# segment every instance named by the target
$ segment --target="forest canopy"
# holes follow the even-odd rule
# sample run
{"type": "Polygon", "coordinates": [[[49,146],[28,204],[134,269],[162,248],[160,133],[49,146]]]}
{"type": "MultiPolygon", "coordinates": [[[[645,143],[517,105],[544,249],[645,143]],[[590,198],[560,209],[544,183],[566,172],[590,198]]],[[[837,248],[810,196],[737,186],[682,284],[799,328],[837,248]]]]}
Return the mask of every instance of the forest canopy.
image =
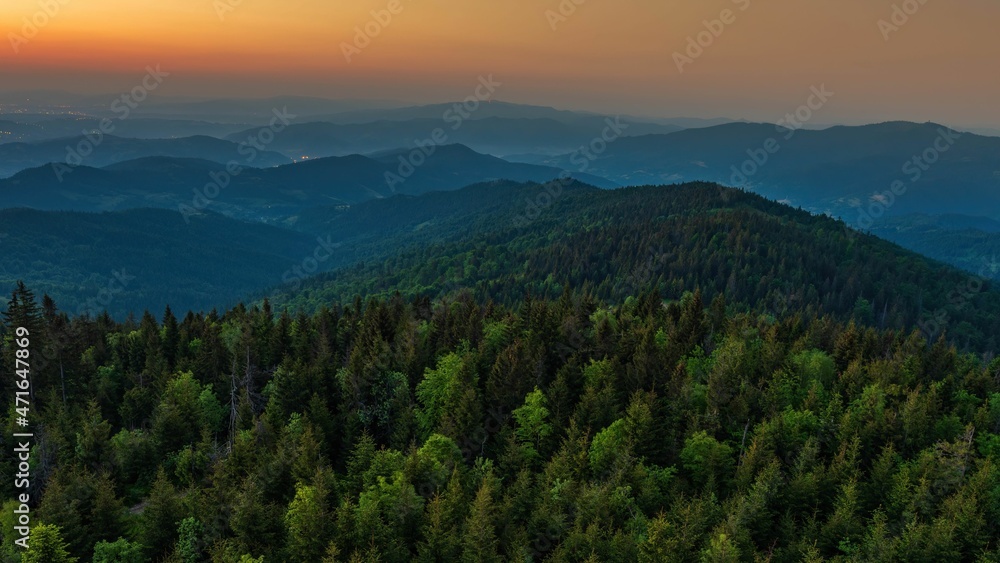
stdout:
{"type": "MultiPolygon", "coordinates": [[[[12,326],[30,327],[35,352],[32,470],[37,504],[29,551],[12,546],[12,507],[4,506],[2,557],[15,561],[512,561],[995,561],[1000,555],[1000,361],[958,351],[943,338],[928,342],[918,331],[880,329],[844,319],[792,310],[780,315],[753,313],[728,303],[723,291],[706,302],[699,287],[667,300],[652,286],[612,305],[567,284],[556,297],[524,297],[512,305],[497,304],[460,290],[441,300],[395,295],[321,307],[313,314],[274,311],[269,303],[177,318],[171,310],[129,321],[67,316],[50,300],[19,286],[4,315],[3,373],[13,370],[12,326]]],[[[13,474],[12,447],[4,442],[0,462],[4,475],[13,474]]],[[[14,429],[12,404],[0,419],[6,441],[14,429]]],[[[2,498],[14,498],[11,480],[2,481],[2,498]]],[[[4,397],[12,397],[11,378],[3,377],[4,397]]]]}

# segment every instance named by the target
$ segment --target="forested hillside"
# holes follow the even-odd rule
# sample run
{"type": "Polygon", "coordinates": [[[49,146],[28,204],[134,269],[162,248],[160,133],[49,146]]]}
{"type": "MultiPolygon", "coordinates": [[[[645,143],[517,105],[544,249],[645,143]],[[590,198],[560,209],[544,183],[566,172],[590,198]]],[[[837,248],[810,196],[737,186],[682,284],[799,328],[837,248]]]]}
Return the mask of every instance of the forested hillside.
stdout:
{"type": "Polygon", "coordinates": [[[318,243],[314,237],[260,224],[244,223],[213,213],[202,213],[186,224],[178,211],[143,209],[105,213],[47,212],[24,209],[0,209],[0,286],[11,289],[19,279],[64,304],[70,313],[96,315],[106,310],[119,319],[146,309],[170,304],[179,310],[220,308],[238,303],[247,293],[280,283],[284,274],[305,256],[312,254],[318,243]]]}
{"type": "MultiPolygon", "coordinates": [[[[876,238],[853,231],[840,221],[794,209],[756,195],[711,184],[697,183],[676,186],[642,187],[604,191],[573,185],[519,186],[507,204],[477,210],[458,202],[453,207],[458,228],[419,205],[426,200],[390,199],[363,206],[379,224],[408,225],[407,212],[423,218],[423,230],[408,236],[428,238],[426,242],[385,259],[376,259],[309,280],[299,292],[279,291],[291,308],[315,311],[325,303],[350,301],[355,294],[388,296],[397,290],[408,296],[438,297],[456,289],[470,288],[481,301],[490,298],[510,305],[521,301],[525,294],[556,299],[566,284],[617,304],[652,284],[669,300],[700,287],[708,300],[723,291],[732,304],[770,315],[797,311],[825,314],[871,326],[906,330],[919,325],[932,340],[945,331],[963,349],[993,351],[1000,331],[1000,295],[987,279],[951,268],[876,238]]],[[[361,229],[358,209],[348,213],[334,212],[326,224],[310,219],[313,230],[337,233],[361,229]]],[[[490,202],[489,190],[503,190],[499,184],[466,188],[490,202]]]]}
{"type": "MultiPolygon", "coordinates": [[[[287,284],[227,311],[189,312],[181,308],[119,320],[55,300],[18,283],[0,327],[0,372],[15,373],[18,326],[31,332],[31,549],[14,547],[14,505],[8,503],[0,520],[0,557],[10,561],[402,562],[407,561],[995,561],[1000,555],[1000,360],[994,360],[1000,298],[987,282],[822,217],[711,183],[604,191],[568,181],[543,185],[490,182],[454,192],[393,197],[352,206],[316,208],[283,222],[299,233],[207,215],[166,229],[156,209],[98,216],[72,213],[32,251],[54,264],[72,265],[80,250],[49,244],[74,235],[96,249],[110,239],[121,247],[95,259],[110,266],[142,246],[157,278],[249,280],[267,273],[307,240],[339,241],[329,264],[352,265],[318,278],[287,284]],[[225,246],[239,224],[248,229],[237,246],[225,246]],[[168,254],[171,239],[188,241],[188,251],[168,254]]],[[[15,379],[4,377],[0,471],[14,475],[15,379]]],[[[1,498],[15,498],[12,479],[0,482],[1,498]]]]}
{"type": "MultiPolygon", "coordinates": [[[[28,289],[19,287],[8,307],[2,357],[4,374],[13,370],[12,326],[32,332],[35,446],[32,451],[36,526],[23,561],[372,561],[776,561],[995,561],[1000,555],[1000,363],[958,353],[942,341],[928,343],[916,332],[881,331],[793,310],[778,317],[740,313],[721,291],[708,304],[699,290],[664,305],[663,296],[641,284],[623,304],[611,306],[568,286],[554,299],[527,298],[513,308],[475,299],[465,291],[442,301],[394,297],[327,306],[309,317],[241,306],[222,314],[145,317],[136,324],[64,316],[48,299],[40,307],[28,289]]],[[[9,504],[1,522],[4,558],[17,561],[9,504]]],[[[0,447],[3,474],[15,472],[11,446],[0,447]]],[[[6,409],[3,440],[12,434],[15,413],[6,409]]],[[[11,480],[1,481],[2,496],[12,498],[11,480]]],[[[11,379],[3,378],[4,397],[13,397],[11,379]]]]}
{"type": "Polygon", "coordinates": [[[911,215],[898,218],[887,218],[875,224],[871,230],[873,234],[911,249],[917,249],[921,254],[951,264],[986,279],[1000,279],[1000,223],[988,219],[963,216],[939,216],[911,215]]]}
{"type": "MultiPolygon", "coordinates": [[[[102,134],[98,131],[85,132],[85,136],[80,136],[81,129],[76,129],[71,136],[31,143],[0,143],[0,177],[8,177],[28,168],[44,167],[48,173],[60,180],[69,175],[69,167],[82,164],[92,167],[102,167],[146,157],[194,158],[206,159],[224,166],[231,161],[247,164],[247,146],[207,136],[196,136],[181,138],[136,139],[102,134]]],[[[291,159],[275,152],[255,150],[252,164],[261,168],[291,163],[291,159]]]]}
{"type": "MultiPolygon", "coordinates": [[[[996,163],[1000,138],[963,133],[935,123],[889,122],[859,126],[837,126],[819,130],[801,129],[784,122],[778,126],[762,123],[730,123],[707,128],[689,129],[664,135],[650,135],[618,139],[586,171],[625,185],[652,184],[687,181],[713,181],[748,189],[776,200],[786,200],[813,211],[830,213],[858,225],[882,217],[916,213],[953,213],[995,218],[994,213],[1000,204],[996,163]],[[870,207],[875,200],[885,205],[870,207]]],[[[574,154],[557,157],[525,157],[518,160],[552,166],[567,166],[574,154]]]]}
{"type": "MultiPolygon", "coordinates": [[[[276,222],[316,207],[334,205],[350,205],[399,194],[417,195],[429,192],[458,190],[471,184],[503,178],[519,181],[543,182],[559,178],[564,172],[560,168],[510,162],[491,156],[477,153],[461,145],[443,145],[422,151],[418,149],[392,151],[370,157],[357,154],[317,159],[267,168],[254,168],[263,165],[250,155],[224,163],[195,158],[156,157],[138,158],[97,169],[91,161],[56,173],[51,165],[27,169],[10,178],[0,179],[0,208],[27,207],[35,209],[65,211],[113,211],[148,207],[178,210],[187,218],[206,210],[253,222],[276,222]]],[[[619,185],[586,173],[572,172],[573,177],[597,186],[611,188],[619,185]]]]}

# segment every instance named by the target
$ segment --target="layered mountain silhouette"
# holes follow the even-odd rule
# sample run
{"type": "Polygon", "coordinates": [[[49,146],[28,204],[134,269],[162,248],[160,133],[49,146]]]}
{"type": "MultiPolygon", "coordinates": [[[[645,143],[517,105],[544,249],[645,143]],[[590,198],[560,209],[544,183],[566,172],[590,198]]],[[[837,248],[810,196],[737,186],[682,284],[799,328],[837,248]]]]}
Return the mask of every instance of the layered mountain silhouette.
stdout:
{"type": "Polygon", "coordinates": [[[103,134],[98,130],[91,134],[31,143],[0,143],[0,177],[10,176],[25,169],[53,164],[60,164],[69,167],[81,166],[100,167],[146,157],[199,158],[223,164],[235,162],[245,166],[267,167],[290,163],[291,159],[277,153],[259,149],[252,145],[244,145],[207,136],[197,136],[174,139],[142,139],[126,138],[103,134]]]}
{"type": "MultiPolygon", "coordinates": [[[[115,120],[113,134],[118,137],[141,139],[162,139],[198,136],[208,136],[220,138],[233,133],[251,128],[251,123],[240,123],[230,124],[199,120],[164,119],[132,117],[124,120],[115,120]]],[[[8,119],[0,120],[0,144],[15,142],[32,142],[79,137],[84,132],[100,130],[102,118],[87,116],[47,116],[43,118],[29,119],[25,122],[16,121],[24,117],[10,115],[8,119]]]]}
{"type": "MultiPolygon", "coordinates": [[[[234,125],[137,117],[128,124],[134,134],[172,127],[179,132],[198,127],[230,132],[230,140],[201,136],[166,139],[136,139],[92,134],[31,143],[0,143],[0,172],[14,175],[0,181],[0,208],[95,212],[156,208],[174,211],[154,218],[185,223],[217,213],[245,221],[269,223],[317,235],[336,233],[339,238],[365,240],[346,261],[384,255],[405,240],[433,241],[470,229],[464,220],[508,201],[460,189],[471,184],[540,183],[566,175],[600,189],[636,184],[665,184],[703,180],[734,186],[817,213],[842,218],[849,227],[875,234],[988,279],[997,275],[999,217],[990,211],[1000,207],[1000,138],[958,132],[939,125],[896,122],[865,126],[793,131],[766,124],[730,123],[681,130],[669,123],[631,122],[625,136],[595,142],[607,117],[496,102],[483,104],[454,130],[441,118],[454,104],[337,112],[335,122],[292,123],[261,151],[242,142],[260,128],[233,131],[234,125]],[[371,224],[403,237],[397,240],[361,227],[361,213],[389,201],[414,206],[411,215],[392,214],[393,220],[372,219],[371,224]],[[466,140],[480,151],[458,143],[440,145],[420,141],[440,128],[450,141],[466,140]],[[346,153],[342,156],[309,158],[293,164],[291,157],[346,153]],[[89,147],[76,166],[65,163],[89,147]],[[520,152],[502,159],[481,152],[508,153],[520,152]],[[376,115],[383,117],[377,122],[356,123],[376,115]]],[[[0,134],[28,135],[78,126],[91,118],[29,116],[0,122],[0,134]]],[[[522,217],[536,213],[530,198],[519,203],[522,217]]]]}
{"type": "MultiPolygon", "coordinates": [[[[916,213],[984,215],[1000,208],[1000,138],[958,132],[934,123],[893,122],[858,127],[839,126],[821,130],[789,130],[766,124],[734,123],[667,134],[622,138],[611,144],[585,171],[627,185],[656,184],[701,180],[714,181],[745,189],[818,212],[835,214],[866,229],[882,216],[916,213]]],[[[519,161],[569,167],[573,154],[556,157],[518,157],[519,161]]]]}
{"type": "Polygon", "coordinates": [[[295,287],[279,288],[292,308],[314,309],[331,302],[347,302],[355,295],[393,295],[439,297],[470,290],[480,299],[516,304],[527,296],[556,299],[567,286],[619,303],[655,286],[666,299],[699,288],[709,294],[724,291],[729,302],[777,315],[797,310],[908,331],[917,326],[933,339],[945,330],[964,345],[991,347],[1000,328],[1000,296],[988,279],[972,279],[969,274],[870,235],[857,232],[840,220],[813,214],[742,191],[706,183],[600,190],[580,184],[514,185],[502,182],[473,186],[457,192],[371,201],[348,209],[329,208],[304,218],[299,227],[342,241],[350,267],[319,276],[295,287]],[[387,236],[381,249],[377,232],[387,236]]]}
{"type": "Polygon", "coordinates": [[[170,303],[185,308],[209,308],[250,293],[296,309],[313,310],[361,295],[445,296],[464,289],[501,302],[519,302],[527,295],[557,297],[568,284],[615,303],[654,287],[666,298],[699,288],[710,294],[723,291],[733,305],[775,315],[797,310],[907,331],[930,326],[974,347],[989,347],[1000,328],[1000,295],[983,279],[958,308],[952,302],[956,287],[966,287],[970,275],[876,237],[855,232],[839,220],[815,215],[741,191],[704,183],[604,190],[574,182],[537,184],[494,181],[446,192],[394,196],[350,205],[315,207],[284,222],[285,229],[236,220],[205,211],[184,224],[173,211],[152,209],[95,214],[14,209],[0,212],[6,234],[3,280],[27,279],[68,303],[85,302],[122,270],[135,277],[109,308],[120,314],[170,303]],[[948,311],[948,320],[942,325],[936,312],[948,311]]]}
{"type": "MultiPolygon", "coordinates": [[[[0,200],[4,207],[26,207],[49,210],[105,211],[144,207],[172,208],[187,216],[207,209],[250,220],[277,220],[317,206],[351,204],[392,195],[454,190],[474,183],[496,179],[541,182],[558,178],[565,173],[558,168],[509,162],[495,157],[480,154],[460,145],[434,146],[430,154],[419,149],[386,152],[370,157],[358,155],[332,157],[265,169],[235,168],[207,160],[154,157],[120,163],[103,168],[81,166],[60,178],[49,165],[27,170],[0,182],[0,200]]],[[[617,186],[603,179],[585,174],[573,174],[577,179],[608,188],[617,186]]]]}
{"type": "MultiPolygon", "coordinates": [[[[292,158],[338,156],[354,153],[367,153],[393,149],[429,142],[435,134],[444,136],[448,142],[466,145],[479,152],[500,155],[523,153],[557,154],[573,151],[599,137],[607,125],[605,117],[572,115],[572,119],[559,120],[553,117],[483,117],[470,113],[470,119],[462,119],[462,113],[456,112],[453,106],[442,106],[440,113],[433,117],[421,117],[408,120],[382,120],[374,122],[341,124],[325,122],[313,122],[291,125],[277,134],[275,140],[268,147],[292,158]]],[[[623,134],[634,135],[671,132],[681,130],[677,126],[625,121],[627,127],[623,134]]],[[[253,133],[253,129],[230,134],[226,139],[238,141],[253,133]]]]}

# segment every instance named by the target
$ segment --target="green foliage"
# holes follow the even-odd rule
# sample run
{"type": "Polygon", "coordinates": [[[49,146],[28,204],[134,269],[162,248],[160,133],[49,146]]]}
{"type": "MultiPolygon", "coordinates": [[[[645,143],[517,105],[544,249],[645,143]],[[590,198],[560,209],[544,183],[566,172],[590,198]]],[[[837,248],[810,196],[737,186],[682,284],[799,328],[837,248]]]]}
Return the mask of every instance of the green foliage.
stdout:
{"type": "Polygon", "coordinates": [[[836,365],[833,359],[825,353],[819,350],[807,350],[799,353],[791,357],[790,362],[798,379],[803,398],[816,383],[820,389],[828,390],[832,388],[836,375],[836,365]]]}
{"type": "MultiPolygon", "coordinates": [[[[98,318],[39,317],[44,330],[77,334],[63,369],[74,376],[63,403],[58,365],[40,368],[45,385],[36,389],[39,432],[31,470],[43,492],[36,513],[46,557],[103,561],[597,561],[989,561],[1000,535],[1000,363],[961,353],[943,341],[929,344],[916,333],[874,329],[801,310],[783,317],[716,303],[706,311],[699,292],[639,295],[620,307],[598,301],[589,291],[566,291],[555,301],[529,296],[515,307],[477,301],[466,293],[438,302],[398,298],[331,306],[311,315],[277,315],[267,307],[239,307],[221,314],[187,315],[177,322],[176,339],[150,315],[137,323],[98,318]]],[[[4,557],[19,554],[9,540],[13,521],[3,516],[4,557]]],[[[16,467],[9,448],[0,452],[2,468],[16,467]]],[[[13,432],[9,404],[0,425],[13,432]]]]}
{"type": "Polygon", "coordinates": [[[67,549],[67,544],[63,540],[59,528],[53,525],[39,524],[31,529],[29,540],[29,547],[21,556],[21,563],[72,563],[79,560],[75,557],[71,557],[67,549]]]}
{"type": "Polygon", "coordinates": [[[93,563],[142,563],[146,560],[143,555],[141,545],[129,541],[123,538],[118,538],[115,542],[101,541],[94,545],[93,563]]]}
{"type": "Polygon", "coordinates": [[[463,393],[463,380],[461,372],[464,368],[462,357],[455,353],[449,353],[439,358],[436,369],[426,369],[424,379],[417,385],[416,395],[422,407],[417,415],[421,428],[426,434],[438,429],[447,415],[448,411],[461,397],[463,393]]]}
{"type": "Polygon", "coordinates": [[[202,555],[200,546],[204,532],[204,528],[200,521],[193,517],[189,517],[182,520],[178,527],[178,537],[175,549],[175,552],[183,563],[196,563],[202,559],[202,555]]]}
{"type": "Polygon", "coordinates": [[[485,479],[477,492],[465,524],[462,563],[499,563],[501,559],[498,552],[498,540],[496,536],[494,518],[493,488],[489,480],[485,479]]]}
{"type": "Polygon", "coordinates": [[[594,437],[589,450],[589,461],[591,469],[595,474],[601,475],[611,470],[615,461],[621,457],[625,452],[626,447],[625,420],[619,419],[606,428],[597,433],[594,437]]]}
{"type": "Polygon", "coordinates": [[[285,518],[288,534],[287,558],[291,561],[312,562],[319,561],[323,556],[328,541],[326,523],[327,516],[326,507],[326,493],[323,488],[305,485],[297,483],[295,497],[289,505],[285,518]]]}
{"type": "Polygon", "coordinates": [[[175,488],[168,479],[165,472],[161,469],[154,482],[137,523],[140,542],[146,549],[148,555],[154,558],[164,555],[173,547],[177,537],[178,524],[183,516],[183,508],[175,488]]]}
{"type": "Polygon", "coordinates": [[[711,539],[708,547],[703,551],[700,559],[702,563],[737,563],[740,559],[739,551],[737,547],[730,537],[723,533],[721,533],[711,539]]]}
{"type": "Polygon", "coordinates": [[[536,458],[543,441],[552,434],[553,429],[548,420],[550,412],[546,407],[546,398],[540,389],[537,387],[525,397],[524,405],[516,409],[512,413],[517,425],[515,431],[519,440],[524,443],[529,450],[529,457],[536,458]]]}
{"type": "MultiPolygon", "coordinates": [[[[9,209],[0,210],[0,222],[10,237],[5,240],[4,267],[0,272],[0,285],[7,287],[22,278],[38,290],[52,296],[58,304],[72,304],[70,312],[97,315],[106,307],[115,317],[124,318],[130,311],[159,310],[168,302],[177,310],[208,310],[220,303],[234,302],[277,281],[274,273],[288,269],[288,256],[309,256],[316,247],[315,237],[210,213],[195,217],[189,222],[177,221],[177,210],[146,208],[99,214],[9,209]]],[[[134,187],[138,188],[147,181],[136,181],[134,187]]]]}
{"type": "Polygon", "coordinates": [[[9,500],[0,505],[0,510],[4,511],[0,515],[0,538],[2,538],[2,544],[0,544],[0,556],[6,561],[17,561],[17,555],[22,548],[14,544],[15,539],[21,537],[15,530],[15,526],[18,526],[17,520],[17,516],[14,511],[18,508],[20,503],[13,500],[9,500]]]}
{"type": "Polygon", "coordinates": [[[224,411],[212,392],[210,386],[202,386],[194,377],[193,372],[187,371],[178,374],[168,382],[162,398],[153,415],[152,428],[153,436],[164,453],[173,452],[198,440],[203,432],[213,433],[218,431],[224,411]]]}
{"type": "Polygon", "coordinates": [[[734,466],[733,450],[728,444],[722,443],[704,431],[699,431],[686,439],[684,447],[680,455],[681,462],[690,477],[697,487],[709,490],[715,490],[724,485],[734,466]]]}
{"type": "Polygon", "coordinates": [[[96,475],[78,467],[66,466],[51,477],[38,510],[40,519],[59,527],[72,555],[82,558],[91,555],[95,542],[117,538],[125,532],[125,508],[122,501],[117,495],[114,484],[105,473],[96,475]]]}
{"type": "Polygon", "coordinates": [[[208,384],[202,389],[198,397],[198,404],[204,429],[213,434],[220,432],[222,429],[222,424],[227,412],[212,390],[212,385],[208,384]]]}
{"type": "MultiPolygon", "coordinates": [[[[461,238],[444,229],[432,244],[409,244],[415,234],[409,230],[393,251],[366,263],[307,280],[302,291],[288,300],[292,309],[318,310],[322,305],[356,295],[443,297],[455,286],[471,290],[478,299],[515,304],[527,293],[556,300],[565,286],[587,289],[593,297],[619,304],[652,288],[676,301],[700,289],[705,304],[724,294],[729,308],[750,309],[772,318],[805,312],[906,332],[919,325],[928,333],[955,332],[957,345],[981,352],[995,349],[1000,331],[1000,292],[956,269],[942,269],[939,264],[870,235],[858,233],[836,219],[790,208],[753,194],[701,182],[673,186],[644,186],[599,191],[575,185],[562,187],[556,210],[523,223],[524,199],[535,199],[545,188],[533,185],[504,189],[493,186],[472,186],[465,198],[489,201],[488,211],[482,211],[483,202],[469,202],[471,217],[463,215],[461,238]]],[[[673,337],[675,341],[699,344],[707,329],[706,318],[688,316],[673,337]]],[[[370,206],[406,225],[413,201],[389,201],[370,206]]],[[[615,319],[599,311],[589,319],[596,326],[609,319],[608,327],[614,332],[615,319]]],[[[456,204],[450,200],[438,215],[454,213],[456,204]]],[[[344,239],[352,236],[346,224],[341,227],[344,239]]],[[[337,222],[323,221],[324,229],[337,222]]]]}

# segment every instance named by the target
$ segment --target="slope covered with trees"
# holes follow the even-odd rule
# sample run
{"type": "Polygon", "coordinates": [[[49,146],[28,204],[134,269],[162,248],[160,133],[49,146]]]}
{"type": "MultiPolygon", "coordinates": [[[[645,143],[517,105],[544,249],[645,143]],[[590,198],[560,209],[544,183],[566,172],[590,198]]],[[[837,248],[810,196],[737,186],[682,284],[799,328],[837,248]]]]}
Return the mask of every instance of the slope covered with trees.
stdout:
{"type": "MultiPolygon", "coordinates": [[[[987,280],[935,262],[880,239],[851,230],[843,222],[788,207],[756,195],[711,184],[697,183],[676,186],[642,187],[605,191],[574,185],[474,186],[466,190],[487,200],[503,197],[507,203],[475,210],[463,204],[451,207],[455,220],[423,211],[420,204],[400,198],[366,204],[375,222],[406,225],[406,213],[422,213],[425,243],[381,258],[376,252],[368,262],[314,278],[281,302],[311,312],[326,303],[350,301],[355,294],[388,296],[397,290],[408,296],[438,297],[456,289],[471,288],[479,300],[490,299],[515,304],[527,294],[555,299],[566,285],[591,292],[595,297],[619,304],[645,286],[653,285],[669,300],[700,287],[708,300],[723,291],[731,303],[763,313],[782,314],[791,311],[825,314],[871,326],[906,330],[919,326],[932,340],[945,331],[963,349],[994,351],[1000,328],[1000,295],[987,280]],[[503,195],[488,195],[491,189],[503,195]]],[[[313,216],[311,225],[333,232],[360,214],[354,210],[322,225],[313,216]]]]}
{"type": "MultiPolygon", "coordinates": [[[[28,326],[34,337],[35,443],[32,466],[37,499],[31,549],[22,553],[12,546],[11,506],[3,507],[3,556],[24,561],[383,561],[993,561],[1000,556],[1000,362],[988,363],[912,332],[882,331],[795,310],[779,318],[741,312],[720,292],[709,303],[698,290],[665,305],[657,291],[642,287],[623,303],[611,306],[570,287],[553,299],[527,298],[511,308],[461,294],[438,302],[396,296],[325,307],[309,317],[241,306],[222,314],[146,317],[137,323],[118,324],[107,318],[68,318],[21,286],[6,309],[3,372],[12,370],[11,326],[28,326]]],[[[12,447],[0,447],[3,474],[13,473],[12,447]]],[[[15,414],[7,408],[1,421],[9,437],[15,414]]],[[[11,481],[2,481],[0,497],[12,498],[11,481]]]]}
{"type": "MultiPolygon", "coordinates": [[[[312,210],[291,226],[350,242],[349,257],[369,260],[248,305],[207,313],[165,311],[126,320],[61,312],[57,302],[18,283],[0,323],[0,373],[15,373],[15,327],[31,331],[32,548],[17,548],[10,501],[0,511],[0,558],[13,561],[420,562],[447,561],[995,561],[1000,555],[1000,365],[991,355],[999,317],[997,294],[985,284],[971,289],[966,274],[845,228],[844,224],[710,183],[607,191],[576,185],[495,183],[446,194],[391,198],[357,206],[312,210]],[[374,232],[387,223],[396,227],[380,239],[374,232]]],[[[14,377],[0,378],[0,473],[14,474],[14,377]]],[[[14,499],[13,480],[0,481],[0,499],[14,499]]]]}
{"type": "Polygon", "coordinates": [[[873,234],[919,252],[924,255],[953,265],[981,277],[995,280],[1000,278],[1000,223],[982,217],[909,215],[897,218],[887,218],[874,224],[871,230],[873,234]]]}
{"type": "Polygon", "coordinates": [[[237,304],[246,294],[281,282],[283,273],[314,252],[318,243],[315,237],[265,225],[241,222],[213,213],[199,214],[186,223],[179,212],[160,209],[142,209],[104,213],[48,212],[25,209],[0,210],[0,286],[8,288],[21,279],[40,292],[48,293],[73,313],[95,315],[107,310],[118,318],[169,303],[180,310],[203,309],[237,304]]]}

